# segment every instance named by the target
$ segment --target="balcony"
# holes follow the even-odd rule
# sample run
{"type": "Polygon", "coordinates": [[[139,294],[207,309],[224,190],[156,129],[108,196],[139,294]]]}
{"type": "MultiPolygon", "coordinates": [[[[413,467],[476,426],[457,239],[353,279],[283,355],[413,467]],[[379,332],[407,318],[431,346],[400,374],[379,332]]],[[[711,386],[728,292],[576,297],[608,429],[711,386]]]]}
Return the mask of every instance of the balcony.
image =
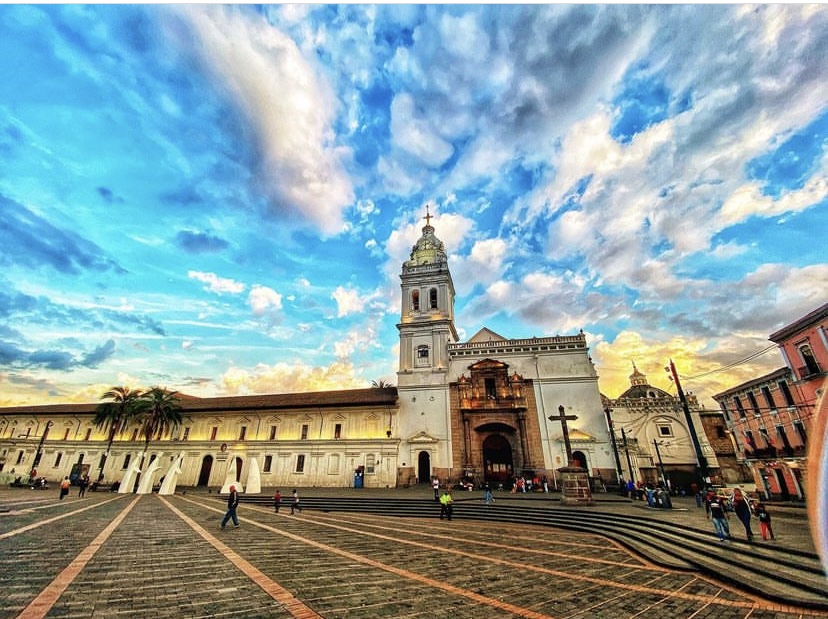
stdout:
{"type": "Polygon", "coordinates": [[[803,366],[798,368],[797,373],[801,380],[805,380],[822,374],[821,370],[817,367],[807,366],[803,366]]]}
{"type": "Polygon", "coordinates": [[[461,396],[460,405],[461,409],[473,411],[493,410],[504,409],[526,409],[527,406],[525,397],[508,395],[504,396],[462,397],[461,396]]]}

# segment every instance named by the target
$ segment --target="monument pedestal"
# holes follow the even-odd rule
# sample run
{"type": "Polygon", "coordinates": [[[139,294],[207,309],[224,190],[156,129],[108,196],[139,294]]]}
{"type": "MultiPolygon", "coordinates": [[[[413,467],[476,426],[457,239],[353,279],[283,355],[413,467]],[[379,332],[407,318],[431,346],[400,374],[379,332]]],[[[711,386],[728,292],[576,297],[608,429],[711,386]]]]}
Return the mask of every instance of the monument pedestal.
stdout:
{"type": "Polygon", "coordinates": [[[579,467],[563,467],[558,470],[561,477],[561,482],[562,494],[561,503],[565,505],[583,505],[588,506],[593,504],[589,478],[587,470],[579,467]]]}

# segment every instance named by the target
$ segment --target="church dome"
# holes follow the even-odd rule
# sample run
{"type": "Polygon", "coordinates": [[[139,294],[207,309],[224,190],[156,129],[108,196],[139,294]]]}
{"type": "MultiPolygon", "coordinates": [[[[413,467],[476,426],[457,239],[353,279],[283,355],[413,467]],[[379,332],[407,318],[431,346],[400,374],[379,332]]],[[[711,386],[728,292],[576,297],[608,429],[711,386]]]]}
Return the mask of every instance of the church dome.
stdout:
{"type": "Polygon", "coordinates": [[[430,225],[430,218],[432,217],[427,210],[426,220],[426,224],[422,229],[422,235],[415,244],[412,249],[410,256],[410,260],[406,262],[406,266],[416,266],[428,264],[432,264],[447,263],[447,258],[444,243],[436,237],[434,227],[430,225]]]}

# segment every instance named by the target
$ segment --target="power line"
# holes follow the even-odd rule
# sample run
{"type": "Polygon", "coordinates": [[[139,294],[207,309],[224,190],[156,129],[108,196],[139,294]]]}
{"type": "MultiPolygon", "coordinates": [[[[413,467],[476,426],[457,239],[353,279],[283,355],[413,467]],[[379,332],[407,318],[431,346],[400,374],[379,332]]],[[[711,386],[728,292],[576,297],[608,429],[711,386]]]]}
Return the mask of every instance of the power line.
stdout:
{"type": "Polygon", "coordinates": [[[710,371],[690,377],[685,377],[685,380],[692,380],[704,377],[723,371],[730,369],[734,367],[752,360],[772,350],[777,349],[777,344],[773,344],[763,349],[744,358],[710,371]]]}

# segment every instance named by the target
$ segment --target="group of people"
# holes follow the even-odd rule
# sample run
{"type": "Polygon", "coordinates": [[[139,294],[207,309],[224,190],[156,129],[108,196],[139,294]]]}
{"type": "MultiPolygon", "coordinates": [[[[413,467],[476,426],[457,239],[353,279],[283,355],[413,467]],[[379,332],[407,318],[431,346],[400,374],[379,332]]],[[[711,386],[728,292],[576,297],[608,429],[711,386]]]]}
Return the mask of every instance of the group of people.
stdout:
{"type": "Polygon", "coordinates": [[[771,523],[771,517],[765,504],[760,501],[752,506],[750,500],[740,489],[736,488],[730,500],[724,495],[712,490],[708,491],[704,499],[704,504],[708,519],[712,521],[716,534],[720,541],[724,542],[732,538],[729,525],[729,512],[732,510],[744,528],[747,541],[753,541],[754,536],[751,525],[754,514],[759,521],[762,540],[775,539],[771,523]]]}
{"type": "MultiPolygon", "coordinates": [[[[240,526],[237,514],[237,510],[239,502],[239,497],[237,489],[235,485],[230,485],[227,503],[227,510],[221,522],[220,528],[224,531],[228,522],[232,520],[234,528],[238,528],[240,526]]],[[[302,509],[297,489],[293,489],[291,496],[291,515],[294,515],[297,510],[301,513],[302,509]]],[[[282,501],[281,491],[277,489],[273,497],[275,513],[279,513],[282,501]]]]}

